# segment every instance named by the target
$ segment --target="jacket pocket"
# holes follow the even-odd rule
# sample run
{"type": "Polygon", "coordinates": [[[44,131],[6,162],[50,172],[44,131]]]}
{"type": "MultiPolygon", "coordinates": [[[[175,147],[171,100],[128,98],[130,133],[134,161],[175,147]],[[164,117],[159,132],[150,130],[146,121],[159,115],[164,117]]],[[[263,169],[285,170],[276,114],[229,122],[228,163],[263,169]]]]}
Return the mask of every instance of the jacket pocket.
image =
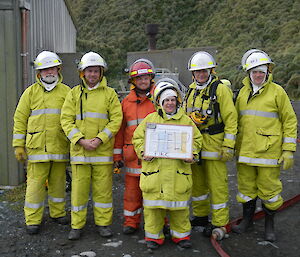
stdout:
{"type": "Polygon", "coordinates": [[[192,176],[190,173],[190,172],[177,171],[175,177],[175,192],[178,194],[182,194],[186,193],[192,189],[192,176]]]}
{"type": "Polygon", "coordinates": [[[123,151],[123,156],[124,160],[129,162],[135,160],[137,157],[136,153],[134,149],[134,146],[131,144],[126,144],[125,146],[124,144],[123,151]]]}
{"type": "Polygon", "coordinates": [[[158,169],[157,171],[151,172],[144,172],[141,174],[140,181],[140,187],[142,191],[142,192],[149,193],[156,193],[160,191],[161,184],[160,181],[159,176],[160,178],[159,171],[158,169]]]}
{"type": "Polygon", "coordinates": [[[256,131],[256,152],[259,153],[265,152],[273,148],[274,146],[279,147],[280,147],[280,132],[276,131],[272,129],[258,128],[256,131]]]}
{"type": "Polygon", "coordinates": [[[58,130],[47,131],[47,151],[54,153],[64,153],[69,151],[69,141],[65,134],[61,129],[56,129],[58,130]]]}
{"type": "Polygon", "coordinates": [[[26,146],[27,148],[36,149],[40,149],[44,147],[45,146],[45,142],[44,131],[40,132],[27,132],[26,139],[26,146]]]}

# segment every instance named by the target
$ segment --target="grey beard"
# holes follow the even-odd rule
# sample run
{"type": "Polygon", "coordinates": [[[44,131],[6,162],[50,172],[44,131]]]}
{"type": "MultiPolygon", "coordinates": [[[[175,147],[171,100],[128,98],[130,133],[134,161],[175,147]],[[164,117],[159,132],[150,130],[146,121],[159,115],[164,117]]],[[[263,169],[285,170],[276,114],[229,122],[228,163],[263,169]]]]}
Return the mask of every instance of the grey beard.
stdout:
{"type": "Polygon", "coordinates": [[[57,81],[58,78],[57,74],[56,76],[52,75],[47,75],[49,76],[43,77],[40,79],[47,84],[51,84],[57,81]]]}

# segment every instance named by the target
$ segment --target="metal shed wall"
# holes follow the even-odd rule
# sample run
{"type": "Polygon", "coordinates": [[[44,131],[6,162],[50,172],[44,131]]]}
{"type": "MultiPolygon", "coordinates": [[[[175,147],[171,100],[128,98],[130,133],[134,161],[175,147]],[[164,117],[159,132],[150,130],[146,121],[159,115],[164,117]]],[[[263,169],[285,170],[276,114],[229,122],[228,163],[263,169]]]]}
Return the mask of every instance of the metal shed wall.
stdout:
{"type": "Polygon", "coordinates": [[[28,85],[23,85],[22,74],[22,56],[28,55],[28,62],[33,60],[39,52],[45,49],[59,53],[67,53],[76,52],[76,29],[66,4],[66,0],[0,0],[0,70],[1,74],[0,79],[0,168],[0,187],[15,186],[25,181],[24,170],[22,165],[18,164],[14,156],[14,150],[11,145],[12,140],[13,120],[14,111],[20,96],[23,93],[24,87],[29,86],[34,80],[36,74],[30,65],[26,71],[29,76],[28,81],[28,85]],[[28,53],[23,53],[21,47],[21,5],[29,9],[30,19],[28,29],[28,53]]]}
{"type": "Polygon", "coordinates": [[[216,54],[216,47],[200,47],[196,48],[175,49],[157,50],[136,52],[127,52],[127,64],[130,68],[131,63],[139,58],[146,58],[152,61],[155,68],[168,68],[172,72],[179,72],[179,80],[187,87],[192,81],[192,77],[191,72],[188,71],[187,68],[188,61],[193,54],[198,51],[206,51],[215,56],[216,54]]]}
{"type": "Polygon", "coordinates": [[[12,186],[20,184],[20,182],[24,181],[24,173],[14,158],[13,148],[11,146],[12,138],[13,116],[19,93],[18,85],[21,85],[21,62],[19,52],[20,54],[20,38],[21,34],[20,27],[20,16],[18,12],[18,1],[8,0],[1,0],[0,5],[0,75],[0,122],[1,126],[0,133],[0,186],[12,186]]]}
{"type": "MultiPolygon", "coordinates": [[[[30,60],[34,60],[38,53],[44,50],[49,50],[58,53],[76,53],[76,34],[77,36],[76,28],[71,17],[65,1],[61,0],[31,0],[30,13],[30,60]]],[[[31,70],[31,82],[33,82],[35,78],[35,74],[32,68],[31,70]]]]}

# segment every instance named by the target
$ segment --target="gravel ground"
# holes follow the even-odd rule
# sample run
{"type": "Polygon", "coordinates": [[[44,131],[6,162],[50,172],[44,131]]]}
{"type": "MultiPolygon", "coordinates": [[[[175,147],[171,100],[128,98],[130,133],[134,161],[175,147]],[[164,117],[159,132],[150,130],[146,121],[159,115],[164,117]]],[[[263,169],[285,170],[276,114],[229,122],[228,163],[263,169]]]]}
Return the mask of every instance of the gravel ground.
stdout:
{"type": "MultiPolygon", "coordinates": [[[[178,248],[169,238],[164,245],[154,252],[150,252],[146,249],[142,227],[135,235],[127,236],[122,234],[123,211],[122,206],[124,175],[115,175],[113,188],[114,196],[114,218],[112,228],[115,235],[110,239],[104,239],[99,236],[93,221],[92,209],[89,204],[88,220],[82,238],[78,241],[70,241],[66,239],[71,227],[59,225],[51,221],[46,208],[40,234],[31,236],[26,234],[22,207],[23,203],[23,192],[19,190],[19,200],[9,201],[7,195],[11,192],[0,189],[0,257],[54,257],[65,256],[70,257],[89,252],[90,256],[112,256],[120,257],[161,256],[197,256],[214,257],[218,255],[210,243],[209,239],[204,237],[199,230],[192,230],[192,249],[185,250],[178,248]]],[[[298,234],[300,227],[300,202],[277,214],[275,220],[277,240],[273,245],[265,243],[263,239],[264,227],[264,220],[255,221],[254,230],[241,235],[230,233],[228,238],[220,242],[221,247],[232,257],[269,256],[276,257],[283,256],[294,257],[299,256],[300,241],[298,234]]],[[[281,176],[283,187],[282,197],[286,200],[300,194],[300,150],[296,151],[295,158],[295,165],[293,169],[286,171],[282,171],[281,176]]],[[[230,215],[232,220],[240,216],[242,211],[241,205],[236,202],[235,195],[237,190],[235,162],[228,163],[229,173],[230,203],[230,215]]],[[[68,213],[70,213],[70,193],[67,193],[67,199],[68,213]]],[[[300,109],[300,103],[296,110],[300,109]]]]}
{"type": "MultiPolygon", "coordinates": [[[[7,201],[5,196],[9,191],[0,191],[0,257],[36,257],[75,256],[84,252],[91,251],[98,256],[122,256],[127,257],[150,256],[202,256],[211,257],[218,256],[208,239],[203,237],[199,230],[193,230],[192,235],[193,249],[184,250],[179,248],[168,239],[165,244],[156,251],[150,252],[146,249],[142,227],[136,234],[130,236],[122,235],[122,199],[124,179],[123,175],[115,175],[113,188],[114,194],[114,204],[115,208],[112,228],[114,232],[114,236],[110,239],[103,239],[98,234],[93,221],[92,209],[89,205],[89,210],[88,221],[82,237],[79,241],[70,241],[66,238],[71,227],[56,224],[51,221],[49,217],[47,207],[45,212],[44,219],[40,234],[31,236],[26,234],[25,230],[23,213],[22,209],[23,201],[7,201]]],[[[241,235],[230,233],[228,238],[220,242],[223,249],[231,256],[247,257],[258,256],[299,256],[299,244],[298,233],[300,226],[300,202],[281,212],[276,215],[276,223],[277,241],[272,245],[269,244],[265,245],[263,240],[264,224],[263,219],[255,222],[254,230],[241,235]]],[[[296,163],[293,169],[282,172],[282,180],[284,185],[284,189],[282,195],[287,200],[298,194],[300,190],[300,171],[299,151],[296,152],[296,163]]],[[[230,202],[230,213],[232,219],[239,217],[241,210],[241,206],[235,201],[236,187],[236,172],[234,163],[227,163],[230,170],[229,179],[229,184],[231,197],[230,202]]],[[[68,208],[70,205],[70,195],[68,192],[68,208]]]]}

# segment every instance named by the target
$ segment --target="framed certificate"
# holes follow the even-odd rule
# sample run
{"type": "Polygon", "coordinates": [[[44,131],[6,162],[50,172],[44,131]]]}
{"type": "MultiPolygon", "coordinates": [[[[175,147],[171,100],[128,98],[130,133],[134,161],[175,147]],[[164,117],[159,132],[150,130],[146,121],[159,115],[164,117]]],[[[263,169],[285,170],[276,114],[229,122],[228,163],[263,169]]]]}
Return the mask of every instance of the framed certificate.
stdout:
{"type": "Polygon", "coordinates": [[[173,159],[189,159],[193,158],[192,150],[193,138],[193,126],[183,125],[164,124],[156,123],[147,123],[145,135],[145,150],[144,155],[148,157],[168,158],[173,159]]]}

